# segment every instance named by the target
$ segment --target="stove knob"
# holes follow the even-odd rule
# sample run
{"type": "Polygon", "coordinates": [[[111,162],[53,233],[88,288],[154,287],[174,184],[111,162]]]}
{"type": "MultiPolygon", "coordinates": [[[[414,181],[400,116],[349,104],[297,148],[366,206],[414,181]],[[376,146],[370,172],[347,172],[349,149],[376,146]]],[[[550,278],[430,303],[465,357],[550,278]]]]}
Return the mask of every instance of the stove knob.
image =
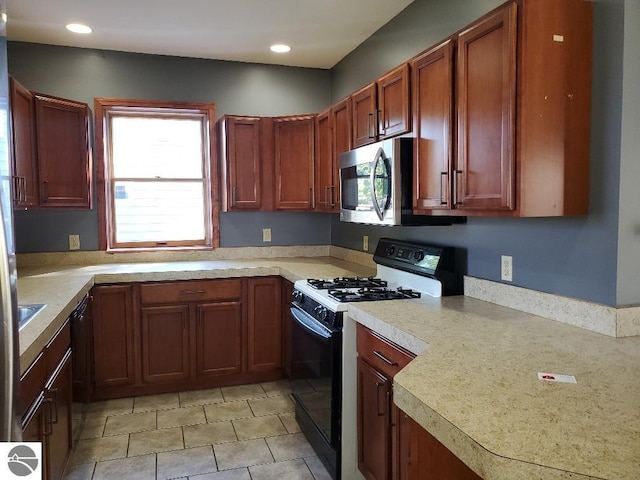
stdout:
{"type": "Polygon", "coordinates": [[[319,319],[322,321],[326,320],[327,316],[328,316],[328,312],[327,308],[322,306],[319,306],[314,309],[319,319]]]}
{"type": "Polygon", "coordinates": [[[295,289],[292,295],[294,300],[298,302],[300,302],[302,301],[304,297],[303,293],[295,289]]]}
{"type": "Polygon", "coordinates": [[[420,261],[424,259],[424,252],[420,250],[419,250],[414,253],[414,258],[416,261],[420,261]]]}
{"type": "Polygon", "coordinates": [[[395,252],[396,249],[394,245],[391,245],[386,248],[386,252],[387,256],[391,257],[395,252]]]}

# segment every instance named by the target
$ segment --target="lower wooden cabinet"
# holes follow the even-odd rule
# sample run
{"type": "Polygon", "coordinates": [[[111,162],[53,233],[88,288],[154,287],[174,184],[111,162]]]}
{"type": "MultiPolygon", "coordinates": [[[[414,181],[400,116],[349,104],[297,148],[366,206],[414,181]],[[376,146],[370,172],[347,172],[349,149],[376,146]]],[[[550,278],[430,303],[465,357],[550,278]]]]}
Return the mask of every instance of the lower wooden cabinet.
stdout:
{"type": "Polygon", "coordinates": [[[248,372],[257,372],[282,369],[282,334],[281,293],[281,282],[279,277],[264,277],[248,279],[248,289],[247,346],[248,372]]]}
{"type": "Polygon", "coordinates": [[[92,400],[273,380],[284,377],[282,366],[282,328],[281,277],[255,277],[247,278],[141,283],[137,284],[97,286],[93,291],[95,386],[92,400]]]}
{"type": "Polygon", "coordinates": [[[404,478],[400,476],[400,471],[406,475],[401,452],[401,439],[406,438],[406,433],[399,430],[398,425],[399,413],[393,402],[392,380],[394,375],[414,358],[413,354],[398,346],[358,323],[356,331],[358,359],[357,358],[357,394],[358,446],[358,468],[367,480],[386,480],[404,478]]]}
{"type": "Polygon", "coordinates": [[[241,300],[234,301],[200,304],[196,306],[196,375],[200,377],[231,375],[238,375],[242,373],[245,350],[243,343],[243,326],[242,305],[241,300]]]}
{"type": "Polygon", "coordinates": [[[136,371],[134,333],[133,285],[124,285],[110,285],[94,287],[92,292],[93,298],[93,337],[94,359],[94,384],[96,388],[132,385],[136,382],[136,371]]]}
{"type": "Polygon", "coordinates": [[[43,459],[42,471],[44,480],[60,480],[73,447],[72,426],[72,373],[70,331],[68,320],[58,331],[22,377],[19,409],[22,416],[23,441],[41,442],[43,459]]]}
{"type": "Polygon", "coordinates": [[[141,308],[142,371],[142,381],[146,383],[179,381],[190,378],[190,339],[189,316],[189,305],[152,306],[141,308]]]}
{"type": "Polygon", "coordinates": [[[293,283],[283,278],[282,281],[282,343],[282,362],[284,372],[287,378],[291,378],[291,353],[292,319],[290,309],[293,298],[293,293],[294,287],[293,283]]]}
{"type": "Polygon", "coordinates": [[[405,450],[401,454],[401,462],[406,469],[397,479],[402,480],[483,480],[441,443],[411,418],[402,411],[398,410],[400,418],[399,422],[400,428],[403,432],[405,450]]]}

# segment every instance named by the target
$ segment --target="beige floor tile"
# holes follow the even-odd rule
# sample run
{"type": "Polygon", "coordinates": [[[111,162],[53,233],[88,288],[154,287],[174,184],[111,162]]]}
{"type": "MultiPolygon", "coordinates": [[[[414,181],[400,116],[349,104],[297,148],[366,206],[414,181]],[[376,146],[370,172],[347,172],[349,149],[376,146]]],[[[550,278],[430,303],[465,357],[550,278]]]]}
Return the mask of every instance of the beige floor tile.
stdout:
{"type": "Polygon", "coordinates": [[[242,400],[265,397],[266,393],[260,384],[252,384],[248,385],[245,385],[226,387],[221,388],[225,402],[229,402],[237,400],[242,400]]]}
{"type": "Polygon", "coordinates": [[[271,463],[274,461],[269,449],[264,439],[251,440],[241,441],[227,444],[215,445],[214,450],[218,465],[218,470],[225,470],[251,466],[266,463],[271,463]]]}
{"type": "Polygon", "coordinates": [[[272,415],[282,413],[294,412],[295,408],[293,403],[288,396],[280,396],[278,397],[273,397],[249,400],[249,404],[255,416],[272,415]]]}
{"type": "Polygon", "coordinates": [[[229,420],[224,422],[220,422],[187,426],[183,426],[185,448],[223,443],[234,442],[238,440],[232,424],[229,420]]]}
{"type": "Polygon", "coordinates": [[[94,418],[85,418],[81,423],[79,439],[98,438],[103,436],[107,417],[96,417],[94,418]]]}
{"type": "Polygon", "coordinates": [[[315,480],[332,480],[332,478],[324,465],[321,460],[319,456],[313,456],[311,457],[306,457],[304,460],[307,465],[314,476],[315,480]]]}
{"type": "Polygon", "coordinates": [[[268,437],[269,436],[282,435],[287,433],[287,432],[280,418],[276,415],[268,416],[233,420],[232,422],[239,440],[243,440],[268,437]]]}
{"type": "Polygon", "coordinates": [[[210,423],[241,418],[252,417],[253,413],[249,407],[247,401],[238,401],[234,402],[231,402],[204,406],[207,421],[210,423]]]}
{"type": "Polygon", "coordinates": [[[282,480],[314,480],[313,476],[303,459],[297,459],[282,462],[253,466],[249,467],[252,480],[271,480],[275,479],[282,480]]]}
{"type": "Polygon", "coordinates": [[[130,434],[130,442],[128,454],[129,457],[167,451],[182,449],[184,448],[182,429],[178,427],[130,434]]]}
{"type": "Polygon", "coordinates": [[[188,480],[251,480],[248,468],[241,468],[239,469],[229,470],[221,472],[205,474],[203,475],[190,476],[188,480]]]}
{"type": "Polygon", "coordinates": [[[179,408],[168,410],[159,410],[157,413],[157,422],[158,428],[167,428],[179,426],[199,424],[206,422],[203,406],[194,406],[192,407],[179,408]]]}
{"type": "Polygon", "coordinates": [[[192,448],[169,452],[157,453],[157,480],[164,480],[171,479],[182,476],[187,476],[212,472],[217,471],[216,463],[212,446],[204,446],[202,447],[192,448]]]}
{"type": "Polygon", "coordinates": [[[65,471],[65,475],[63,476],[63,480],[91,480],[92,478],[95,466],[95,463],[86,463],[84,464],[80,464],[68,467],[65,471]]]}
{"type": "Polygon", "coordinates": [[[315,452],[302,433],[298,433],[294,434],[286,435],[275,437],[270,437],[266,439],[266,441],[272,453],[274,458],[277,462],[287,460],[312,456],[314,456],[315,452]]]}
{"type": "Polygon", "coordinates": [[[149,412],[130,414],[125,415],[111,416],[107,418],[106,425],[104,432],[104,436],[108,436],[129,433],[152,430],[156,429],[156,413],[155,411],[149,412]]]}
{"type": "Polygon", "coordinates": [[[280,396],[289,394],[295,392],[306,392],[313,391],[313,387],[305,380],[294,380],[292,381],[285,379],[284,380],[262,383],[262,386],[268,396],[280,396]]]}
{"type": "Polygon", "coordinates": [[[177,408],[180,406],[178,393],[169,393],[165,394],[153,395],[135,397],[134,409],[134,413],[137,413],[147,411],[177,408]]]}
{"type": "Polygon", "coordinates": [[[282,413],[278,415],[283,423],[288,433],[297,433],[301,431],[300,427],[295,419],[295,415],[294,411],[289,413],[282,413]]]}
{"type": "Polygon", "coordinates": [[[156,455],[145,455],[140,456],[101,462],[97,463],[93,480],[112,480],[116,479],[139,480],[146,480],[155,479],[156,471],[156,455]]]}
{"type": "Polygon", "coordinates": [[[70,465],[74,465],[84,463],[88,463],[127,457],[127,448],[129,441],[129,435],[120,435],[117,436],[79,440],[70,461],[70,465]]]}
{"type": "Polygon", "coordinates": [[[179,393],[180,405],[182,407],[197,405],[202,405],[220,403],[224,401],[220,387],[212,389],[200,390],[182,392],[179,393]]]}
{"type": "Polygon", "coordinates": [[[133,412],[133,398],[123,398],[121,399],[115,399],[90,403],[85,406],[86,418],[99,417],[105,417],[110,415],[129,414],[133,412]]]}

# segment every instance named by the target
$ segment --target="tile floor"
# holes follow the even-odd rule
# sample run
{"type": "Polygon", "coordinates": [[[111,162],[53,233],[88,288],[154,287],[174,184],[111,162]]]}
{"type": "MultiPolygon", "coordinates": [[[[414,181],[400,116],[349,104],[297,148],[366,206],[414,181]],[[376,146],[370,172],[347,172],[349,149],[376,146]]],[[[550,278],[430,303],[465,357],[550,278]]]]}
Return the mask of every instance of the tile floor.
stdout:
{"type": "Polygon", "coordinates": [[[179,479],[184,480],[330,480],[329,475],[300,430],[294,416],[294,406],[290,396],[291,391],[314,391],[309,383],[284,381],[111,400],[86,405],[78,441],[68,465],[64,480],[101,480],[105,479],[152,480],[179,479]]]}

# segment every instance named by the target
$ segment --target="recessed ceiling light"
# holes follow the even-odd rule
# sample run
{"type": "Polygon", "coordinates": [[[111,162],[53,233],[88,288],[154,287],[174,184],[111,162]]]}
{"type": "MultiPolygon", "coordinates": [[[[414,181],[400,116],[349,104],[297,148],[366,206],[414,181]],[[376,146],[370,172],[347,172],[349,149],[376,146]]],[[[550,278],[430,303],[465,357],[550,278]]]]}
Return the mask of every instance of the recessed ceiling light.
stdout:
{"type": "Polygon", "coordinates": [[[287,45],[281,44],[275,44],[270,47],[270,50],[277,53],[286,53],[290,51],[291,47],[287,45]]]}
{"type": "Polygon", "coordinates": [[[89,26],[82,24],[75,23],[71,23],[66,25],[66,29],[72,32],[82,34],[87,34],[92,32],[92,30],[89,26]]]}

